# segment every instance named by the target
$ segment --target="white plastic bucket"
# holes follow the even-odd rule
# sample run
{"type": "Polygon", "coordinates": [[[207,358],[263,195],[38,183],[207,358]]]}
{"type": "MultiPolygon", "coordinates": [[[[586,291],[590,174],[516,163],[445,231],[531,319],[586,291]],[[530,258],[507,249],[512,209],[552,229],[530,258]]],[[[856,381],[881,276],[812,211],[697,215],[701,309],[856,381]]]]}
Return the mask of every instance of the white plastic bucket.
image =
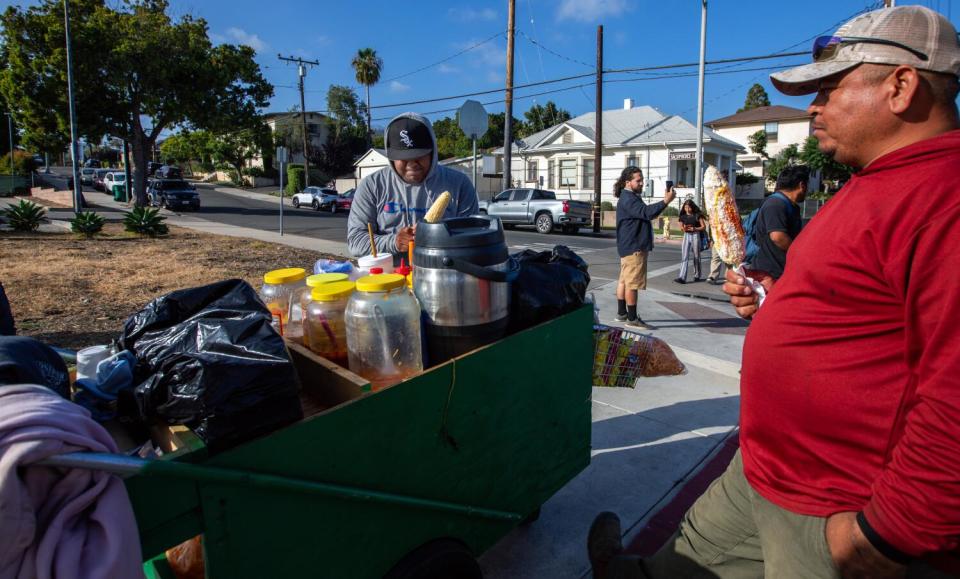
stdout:
{"type": "Polygon", "coordinates": [[[382,253],[375,257],[371,255],[364,256],[358,259],[357,278],[370,275],[370,269],[374,267],[379,267],[383,269],[383,273],[393,273],[393,258],[392,254],[386,254],[382,253]]]}

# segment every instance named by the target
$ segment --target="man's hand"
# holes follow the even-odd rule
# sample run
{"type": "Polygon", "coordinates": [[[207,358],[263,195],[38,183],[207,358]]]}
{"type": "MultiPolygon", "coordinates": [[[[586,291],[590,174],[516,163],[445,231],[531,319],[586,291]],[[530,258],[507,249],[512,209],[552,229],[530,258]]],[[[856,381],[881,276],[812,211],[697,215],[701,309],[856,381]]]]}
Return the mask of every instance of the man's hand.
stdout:
{"type": "Polygon", "coordinates": [[[879,552],[864,535],[856,521],[856,512],[841,512],[828,517],[825,532],[830,554],[843,579],[889,579],[905,577],[907,567],[889,559],[879,552]]]}
{"type": "Polygon", "coordinates": [[[664,204],[668,205],[675,199],[676,195],[675,191],[672,187],[666,191],[664,197],[664,204]]]}
{"type": "Polygon", "coordinates": [[[416,226],[399,228],[395,241],[395,245],[398,252],[402,253],[408,251],[409,242],[415,240],[415,232],[416,226]]]}
{"type": "MultiPolygon", "coordinates": [[[[722,287],[722,291],[730,296],[730,301],[740,316],[745,319],[751,319],[758,309],[758,298],[743,276],[728,268],[725,275],[726,281],[722,287]]],[[[758,270],[745,270],[751,278],[759,282],[769,292],[776,280],[765,272],[758,270]]]]}

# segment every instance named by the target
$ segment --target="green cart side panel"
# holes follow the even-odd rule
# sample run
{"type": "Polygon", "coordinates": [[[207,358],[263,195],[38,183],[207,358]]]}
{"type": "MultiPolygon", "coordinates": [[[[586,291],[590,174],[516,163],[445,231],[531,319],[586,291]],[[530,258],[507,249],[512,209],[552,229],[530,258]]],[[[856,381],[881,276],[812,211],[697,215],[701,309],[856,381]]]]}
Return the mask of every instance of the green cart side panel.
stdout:
{"type": "MultiPolygon", "coordinates": [[[[589,464],[591,415],[592,308],[587,307],[489,345],[381,392],[369,394],[201,462],[205,465],[326,483],[515,513],[517,520],[531,513],[589,464]]],[[[146,556],[155,554],[146,545],[168,547],[187,538],[162,526],[164,511],[182,523],[191,518],[193,500],[199,500],[209,577],[380,577],[408,552],[434,538],[455,537],[479,555],[519,523],[434,509],[327,496],[287,489],[205,482],[193,484],[192,498],[176,505],[166,493],[152,504],[134,501],[146,556]]],[[[146,490],[147,477],[135,477],[127,484],[133,497],[146,490]]]]}

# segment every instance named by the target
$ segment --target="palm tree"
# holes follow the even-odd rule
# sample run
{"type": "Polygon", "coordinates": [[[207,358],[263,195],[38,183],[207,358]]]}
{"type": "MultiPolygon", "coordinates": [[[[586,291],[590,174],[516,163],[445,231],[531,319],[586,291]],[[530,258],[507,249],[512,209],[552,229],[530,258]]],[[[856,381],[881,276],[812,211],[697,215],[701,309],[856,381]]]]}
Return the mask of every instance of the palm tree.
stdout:
{"type": "Polygon", "coordinates": [[[371,114],[370,113],[370,87],[378,82],[383,68],[383,60],[377,56],[376,51],[371,48],[364,48],[359,50],[351,63],[356,73],[356,80],[366,88],[366,98],[367,128],[368,144],[372,142],[371,114]]]}

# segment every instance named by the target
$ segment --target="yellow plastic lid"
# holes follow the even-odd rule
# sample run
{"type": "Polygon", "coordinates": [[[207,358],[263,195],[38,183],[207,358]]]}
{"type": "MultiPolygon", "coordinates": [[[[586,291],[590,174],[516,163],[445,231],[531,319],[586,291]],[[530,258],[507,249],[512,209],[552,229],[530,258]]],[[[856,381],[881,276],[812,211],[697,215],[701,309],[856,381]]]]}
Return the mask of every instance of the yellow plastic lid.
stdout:
{"type": "Polygon", "coordinates": [[[316,287],[328,283],[343,281],[348,280],[348,275],[344,273],[322,273],[308,276],[306,279],[306,285],[309,287],[316,287]]]}
{"type": "MultiPolygon", "coordinates": [[[[311,298],[316,301],[333,301],[347,297],[353,293],[355,289],[355,283],[351,281],[335,281],[316,286],[311,290],[311,298]]],[[[327,274],[330,275],[339,275],[337,274],[327,274]]]]}
{"type": "Polygon", "coordinates": [[[356,289],[359,291],[374,292],[384,292],[403,287],[405,283],[404,275],[392,274],[380,274],[362,277],[356,280],[356,289]]]}
{"type": "Polygon", "coordinates": [[[265,274],[263,279],[266,284],[277,285],[303,280],[306,276],[306,270],[303,268],[284,268],[271,271],[265,274]]]}

